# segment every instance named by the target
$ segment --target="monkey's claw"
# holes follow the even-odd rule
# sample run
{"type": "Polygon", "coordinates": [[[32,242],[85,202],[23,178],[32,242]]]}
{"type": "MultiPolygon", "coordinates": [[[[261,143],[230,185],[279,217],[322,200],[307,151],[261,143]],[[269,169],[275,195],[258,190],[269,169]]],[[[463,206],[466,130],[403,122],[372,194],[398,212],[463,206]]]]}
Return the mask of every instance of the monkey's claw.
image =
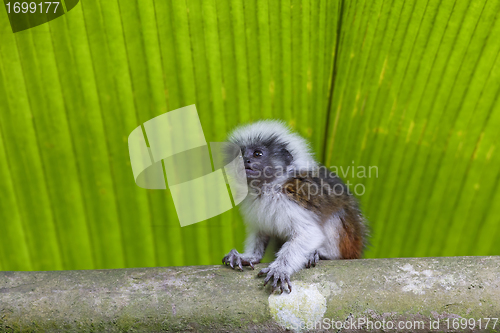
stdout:
{"type": "Polygon", "coordinates": [[[272,289],[271,293],[274,293],[274,291],[280,289],[280,293],[281,293],[288,288],[288,292],[292,292],[292,286],[290,280],[289,274],[283,272],[276,268],[272,267],[268,267],[263,269],[258,273],[258,277],[262,276],[267,274],[267,275],[264,281],[264,287],[272,278],[273,280],[271,285],[272,289]]]}
{"type": "Polygon", "coordinates": [[[254,264],[260,263],[258,262],[261,261],[254,258],[247,257],[241,254],[237,252],[237,250],[233,249],[221,260],[224,265],[228,265],[232,268],[234,269],[235,267],[241,271],[243,271],[243,266],[250,266],[253,270],[254,268],[254,264]]]}
{"type": "Polygon", "coordinates": [[[318,263],[320,259],[319,257],[319,253],[320,252],[316,251],[309,256],[308,261],[306,265],[306,268],[310,268],[311,266],[315,267],[317,263],[318,263]]]}

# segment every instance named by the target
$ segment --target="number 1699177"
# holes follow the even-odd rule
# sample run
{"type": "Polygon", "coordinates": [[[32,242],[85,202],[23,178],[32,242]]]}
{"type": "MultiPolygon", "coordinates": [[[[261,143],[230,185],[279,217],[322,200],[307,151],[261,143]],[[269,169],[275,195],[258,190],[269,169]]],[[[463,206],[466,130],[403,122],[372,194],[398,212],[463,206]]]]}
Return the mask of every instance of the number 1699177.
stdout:
{"type": "Polygon", "coordinates": [[[8,14],[13,13],[49,13],[49,10],[55,14],[60,3],[61,2],[38,2],[40,3],[34,2],[8,2],[6,5],[8,14]]]}

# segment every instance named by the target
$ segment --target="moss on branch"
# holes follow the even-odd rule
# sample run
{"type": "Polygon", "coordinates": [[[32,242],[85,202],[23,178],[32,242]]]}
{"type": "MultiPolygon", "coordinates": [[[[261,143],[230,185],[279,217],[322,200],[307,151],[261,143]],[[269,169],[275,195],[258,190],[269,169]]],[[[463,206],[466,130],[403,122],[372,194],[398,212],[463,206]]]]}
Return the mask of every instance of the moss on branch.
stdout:
{"type": "MultiPolygon", "coordinates": [[[[316,321],[333,324],[355,322],[355,328],[349,326],[347,331],[363,331],[367,327],[357,327],[359,318],[375,322],[423,321],[427,328],[431,320],[440,320],[440,330],[446,330],[446,319],[450,324],[454,318],[500,318],[500,257],[453,257],[449,258],[424,258],[321,261],[317,267],[303,270],[292,277],[294,288],[293,294],[270,296],[270,288],[262,286],[262,280],[256,277],[258,270],[266,265],[260,264],[255,270],[235,271],[223,266],[176,267],[104,270],[28,272],[0,272],[0,329],[7,332],[34,331],[136,332],[187,331],[281,331],[286,327],[297,330],[316,321]]],[[[499,322],[494,330],[500,329],[499,322]]]]}

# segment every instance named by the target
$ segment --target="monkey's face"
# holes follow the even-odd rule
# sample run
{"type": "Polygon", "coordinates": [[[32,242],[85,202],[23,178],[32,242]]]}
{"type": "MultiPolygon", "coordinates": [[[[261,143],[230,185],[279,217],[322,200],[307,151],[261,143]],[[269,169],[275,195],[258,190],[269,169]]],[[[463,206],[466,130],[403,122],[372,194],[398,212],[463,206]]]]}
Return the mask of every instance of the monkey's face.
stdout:
{"type": "Polygon", "coordinates": [[[268,146],[264,145],[255,145],[253,146],[241,147],[242,154],[244,162],[248,185],[260,187],[266,183],[269,183],[286,173],[286,168],[291,162],[293,158],[289,152],[285,148],[280,145],[272,145],[268,146]]]}

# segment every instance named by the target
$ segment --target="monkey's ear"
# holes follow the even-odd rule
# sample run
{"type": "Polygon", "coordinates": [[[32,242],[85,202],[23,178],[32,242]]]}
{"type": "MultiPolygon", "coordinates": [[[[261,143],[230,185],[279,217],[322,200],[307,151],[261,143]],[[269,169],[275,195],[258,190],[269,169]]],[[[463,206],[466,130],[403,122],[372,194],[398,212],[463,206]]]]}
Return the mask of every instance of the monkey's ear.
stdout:
{"type": "Polygon", "coordinates": [[[284,160],[286,164],[286,165],[290,165],[293,160],[293,157],[288,150],[284,149],[283,148],[283,152],[284,160]]]}

